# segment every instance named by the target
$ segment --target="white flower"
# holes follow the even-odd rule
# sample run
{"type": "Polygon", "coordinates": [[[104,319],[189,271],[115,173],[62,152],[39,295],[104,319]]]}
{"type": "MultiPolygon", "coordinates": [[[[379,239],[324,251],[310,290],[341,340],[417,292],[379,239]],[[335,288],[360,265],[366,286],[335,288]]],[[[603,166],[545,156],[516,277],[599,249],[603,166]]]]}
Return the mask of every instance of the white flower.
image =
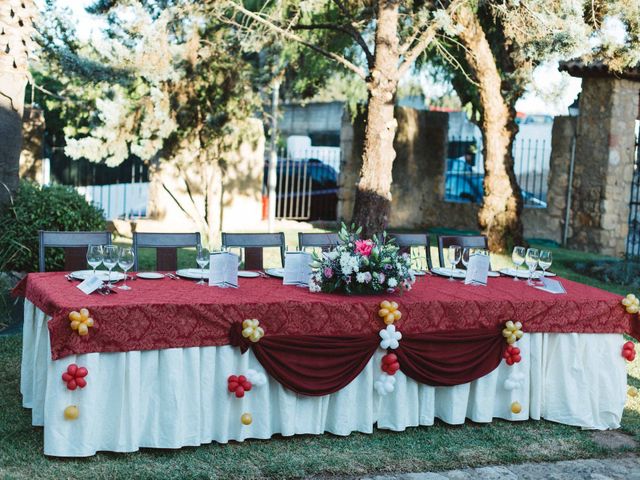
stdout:
{"type": "Polygon", "coordinates": [[[266,384],[267,380],[266,375],[253,369],[249,369],[246,373],[246,377],[253,386],[259,387],[266,384]]]}
{"type": "Polygon", "coordinates": [[[356,277],[356,281],[359,283],[365,283],[365,279],[366,277],[364,272],[359,272],[361,273],[357,273],[356,277]]]}
{"type": "Polygon", "coordinates": [[[384,396],[394,391],[395,389],[395,383],[396,381],[395,376],[392,376],[385,373],[382,373],[374,383],[374,387],[379,395],[384,396]]]}
{"type": "Polygon", "coordinates": [[[522,388],[524,381],[524,374],[516,371],[512,371],[508,378],[504,381],[504,388],[507,390],[516,390],[522,388]]]}
{"type": "Polygon", "coordinates": [[[316,293],[321,291],[321,288],[319,284],[312,280],[309,283],[309,291],[313,293],[316,293]]]}
{"type": "Polygon", "coordinates": [[[379,331],[379,335],[381,338],[380,347],[385,350],[389,348],[392,349],[397,349],[399,346],[399,341],[402,337],[401,333],[396,331],[395,325],[391,324],[393,325],[389,325],[384,329],[379,331]]]}
{"type": "Polygon", "coordinates": [[[339,252],[335,250],[333,250],[329,252],[324,253],[325,257],[332,261],[335,261],[339,256],[339,252]]]}
{"type": "Polygon", "coordinates": [[[389,278],[387,281],[388,286],[392,288],[396,287],[397,285],[398,284],[396,279],[394,278],[389,278]]]}
{"type": "Polygon", "coordinates": [[[359,261],[358,257],[350,255],[349,253],[343,253],[340,257],[340,266],[341,270],[344,275],[349,275],[354,272],[359,272],[359,261]]]}
{"type": "Polygon", "coordinates": [[[600,32],[600,36],[603,44],[613,47],[620,47],[624,46],[627,40],[627,29],[625,23],[617,16],[605,16],[600,32]]]}

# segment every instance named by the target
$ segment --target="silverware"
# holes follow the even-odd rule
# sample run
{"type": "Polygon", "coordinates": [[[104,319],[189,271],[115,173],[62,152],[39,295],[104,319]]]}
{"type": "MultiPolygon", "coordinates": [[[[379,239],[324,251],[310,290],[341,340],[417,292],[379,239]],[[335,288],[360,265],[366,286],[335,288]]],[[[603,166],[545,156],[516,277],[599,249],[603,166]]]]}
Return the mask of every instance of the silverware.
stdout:
{"type": "Polygon", "coordinates": [[[65,279],[66,277],[67,281],[71,282],[73,281],[69,274],[65,274],[65,279]]]}
{"type": "Polygon", "coordinates": [[[173,280],[178,280],[178,277],[171,273],[167,273],[166,276],[173,280]]]}

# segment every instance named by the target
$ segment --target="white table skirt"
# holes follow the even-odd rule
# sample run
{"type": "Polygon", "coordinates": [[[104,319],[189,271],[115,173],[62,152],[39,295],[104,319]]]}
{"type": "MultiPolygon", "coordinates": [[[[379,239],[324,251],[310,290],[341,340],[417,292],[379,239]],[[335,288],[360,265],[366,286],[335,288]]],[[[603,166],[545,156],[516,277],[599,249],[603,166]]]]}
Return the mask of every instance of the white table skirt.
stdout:
{"type": "Polygon", "coordinates": [[[250,368],[265,372],[250,351],[241,356],[239,348],[228,346],[73,355],[56,361],[51,360],[47,322],[49,318],[27,300],[25,307],[21,387],[24,408],[32,408],[32,425],[44,426],[44,454],[56,456],[90,456],[99,451],[132,452],[142,447],[177,448],[212,442],[242,441],[249,438],[268,439],[273,435],[320,434],[326,431],[340,436],[356,432],[371,433],[376,422],[378,428],[400,431],[412,426],[433,425],[435,417],[451,424],[462,424],[467,418],[477,422],[491,422],[493,418],[513,420],[544,419],[587,428],[604,429],[619,427],[626,396],[626,365],[620,353],[625,338],[619,334],[525,334],[518,344],[522,352],[522,361],[512,367],[503,362],[493,372],[473,382],[453,387],[432,387],[419,384],[398,371],[395,392],[380,397],[374,388],[374,382],[381,372],[379,366],[383,351],[379,349],[363,371],[352,383],[337,393],[321,397],[308,397],[292,393],[272,379],[238,399],[227,390],[227,376],[244,373],[250,368]],[[71,362],[89,370],[86,388],[69,391],[60,377],[71,362]],[[504,381],[515,372],[523,373],[524,380],[520,389],[506,390],[504,381]],[[64,420],[63,411],[68,405],[78,405],[81,417],[74,421],[64,420]],[[239,418],[245,411],[253,415],[253,424],[243,426],[239,418]],[[510,405],[516,400],[523,406],[520,414],[511,414],[510,405]]]}

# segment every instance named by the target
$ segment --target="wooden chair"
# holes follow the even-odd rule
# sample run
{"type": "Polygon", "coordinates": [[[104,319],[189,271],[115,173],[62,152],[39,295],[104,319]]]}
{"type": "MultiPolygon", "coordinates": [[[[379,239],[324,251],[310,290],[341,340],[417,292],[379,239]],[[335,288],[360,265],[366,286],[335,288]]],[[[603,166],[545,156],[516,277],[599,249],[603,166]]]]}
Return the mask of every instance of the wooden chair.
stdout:
{"type": "Polygon", "coordinates": [[[427,232],[419,233],[401,233],[389,232],[389,235],[394,238],[402,253],[411,253],[411,247],[425,247],[427,267],[429,271],[432,269],[432,264],[429,235],[427,232]]]}
{"type": "Polygon", "coordinates": [[[458,245],[463,248],[467,247],[470,248],[482,248],[487,249],[488,245],[487,238],[482,235],[442,235],[438,237],[438,251],[440,266],[443,267],[448,267],[449,265],[445,263],[444,250],[453,245],[458,245]]]}
{"type": "Polygon", "coordinates": [[[319,248],[325,251],[329,250],[339,244],[339,238],[337,233],[310,233],[298,232],[299,247],[301,251],[307,248],[319,248]]]}
{"type": "Polygon", "coordinates": [[[107,231],[101,232],[73,232],[51,231],[39,231],[39,272],[45,272],[45,249],[58,247],[63,249],[64,253],[64,271],[69,271],[87,269],[86,253],[89,245],[111,245],[111,233],[107,231]]]}
{"type": "Polygon", "coordinates": [[[250,270],[259,270],[263,269],[263,248],[272,247],[279,247],[282,265],[284,267],[285,249],[285,237],[284,233],[230,233],[222,232],[222,246],[226,248],[242,248],[244,255],[244,268],[250,270]]]}
{"type": "Polygon", "coordinates": [[[177,256],[178,248],[183,248],[196,247],[200,245],[201,239],[200,233],[144,233],[134,232],[133,237],[134,265],[133,270],[138,271],[138,248],[156,248],[156,269],[159,271],[175,271],[178,267],[177,256]]]}

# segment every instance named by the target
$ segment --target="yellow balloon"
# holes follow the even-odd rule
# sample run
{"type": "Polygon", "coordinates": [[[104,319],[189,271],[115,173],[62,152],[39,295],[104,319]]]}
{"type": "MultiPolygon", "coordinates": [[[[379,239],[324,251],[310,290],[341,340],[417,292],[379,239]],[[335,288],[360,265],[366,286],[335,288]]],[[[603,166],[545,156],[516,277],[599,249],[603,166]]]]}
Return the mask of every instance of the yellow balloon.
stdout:
{"type": "Polygon", "coordinates": [[[621,302],[623,306],[630,306],[633,302],[629,298],[625,297],[621,302]]]}
{"type": "Polygon", "coordinates": [[[513,321],[509,320],[511,321],[507,321],[505,325],[506,329],[511,330],[513,330],[515,326],[513,321]]]}
{"type": "Polygon", "coordinates": [[[517,339],[515,335],[512,335],[508,337],[506,341],[507,341],[508,344],[512,344],[516,342],[517,340],[517,339]]]}
{"type": "Polygon", "coordinates": [[[73,311],[69,313],[69,316],[68,316],[71,321],[78,321],[78,323],[81,319],[81,315],[80,313],[76,311],[73,311]]]}
{"type": "Polygon", "coordinates": [[[393,313],[389,313],[384,319],[384,323],[387,325],[390,325],[394,323],[395,319],[393,313]]]}
{"type": "Polygon", "coordinates": [[[511,334],[511,330],[510,330],[506,328],[502,330],[502,333],[504,337],[509,337],[511,334]]]}
{"type": "Polygon", "coordinates": [[[393,315],[395,320],[399,320],[401,318],[402,314],[400,311],[397,310],[393,312],[393,315]]]}
{"type": "Polygon", "coordinates": [[[520,330],[516,330],[515,333],[516,338],[518,339],[522,338],[523,334],[524,333],[520,330]]]}
{"type": "Polygon", "coordinates": [[[640,307],[637,305],[633,304],[633,305],[627,307],[626,310],[628,313],[635,314],[639,312],[640,311],[640,307]]]}
{"type": "Polygon", "coordinates": [[[84,322],[87,326],[92,327],[94,325],[94,321],[93,318],[90,317],[84,322]]]}
{"type": "Polygon", "coordinates": [[[84,319],[89,318],[89,313],[88,309],[84,308],[82,308],[79,313],[80,313],[80,316],[84,319]]]}
{"type": "Polygon", "coordinates": [[[393,309],[393,310],[397,310],[398,309],[398,305],[394,300],[393,302],[392,300],[391,305],[393,309]]]}
{"type": "Polygon", "coordinates": [[[254,330],[250,327],[248,327],[242,330],[242,336],[246,338],[251,336],[254,330]]]}
{"type": "Polygon", "coordinates": [[[638,390],[637,388],[633,386],[629,386],[627,392],[630,397],[636,397],[638,394],[638,390]]]}
{"type": "Polygon", "coordinates": [[[516,321],[514,325],[515,329],[520,330],[522,329],[522,323],[518,321],[517,323],[516,321]]]}
{"type": "Polygon", "coordinates": [[[387,316],[390,312],[389,309],[385,308],[383,308],[378,311],[378,315],[383,318],[387,316]]]}
{"type": "Polygon", "coordinates": [[[64,411],[64,418],[67,420],[74,420],[78,418],[79,416],[79,410],[77,406],[73,405],[66,407],[64,411]]]}
{"type": "Polygon", "coordinates": [[[78,330],[80,323],[79,321],[75,321],[75,320],[70,323],[71,330],[78,330]]]}
{"type": "Polygon", "coordinates": [[[82,336],[84,336],[88,334],[88,328],[86,324],[82,323],[80,323],[78,327],[78,334],[82,336]]]}
{"type": "Polygon", "coordinates": [[[380,307],[383,309],[388,309],[390,308],[392,304],[389,301],[385,300],[380,303],[380,307]]]}
{"type": "Polygon", "coordinates": [[[518,414],[522,411],[522,407],[520,403],[516,401],[511,404],[511,409],[512,413],[517,414],[518,414]]]}
{"type": "Polygon", "coordinates": [[[243,413],[241,416],[241,423],[244,425],[250,425],[252,422],[252,415],[249,413],[243,413]]]}

